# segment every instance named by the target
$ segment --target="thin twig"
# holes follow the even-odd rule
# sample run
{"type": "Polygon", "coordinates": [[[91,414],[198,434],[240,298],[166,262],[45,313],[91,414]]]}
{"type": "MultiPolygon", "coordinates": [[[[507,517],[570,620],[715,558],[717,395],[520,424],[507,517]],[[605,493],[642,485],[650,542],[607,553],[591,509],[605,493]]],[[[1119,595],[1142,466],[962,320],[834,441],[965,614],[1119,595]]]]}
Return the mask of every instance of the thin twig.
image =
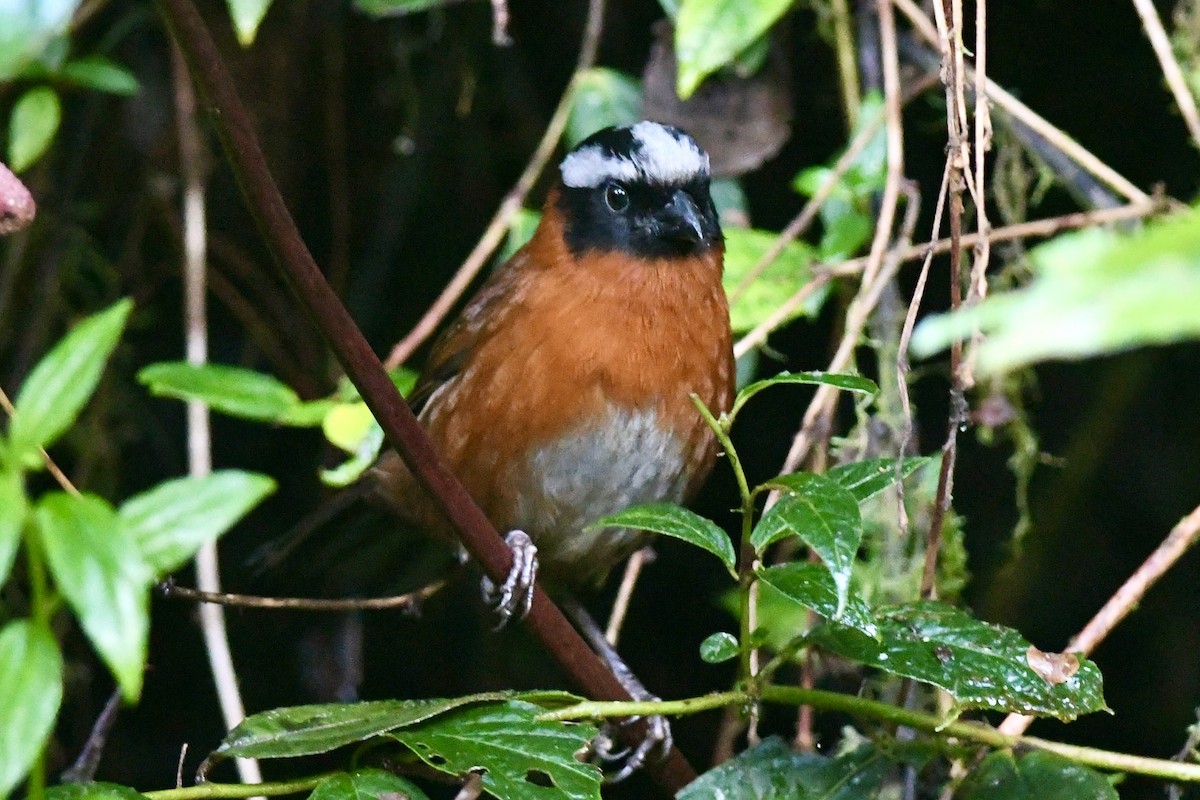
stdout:
{"type": "MultiPolygon", "coordinates": [[[[178,48],[172,48],[175,107],[183,192],[181,216],[183,226],[185,303],[185,346],[187,363],[201,365],[207,362],[206,278],[207,252],[203,148],[196,118],[196,101],[186,65],[178,48]]],[[[226,729],[232,729],[246,717],[227,635],[223,610],[219,605],[201,606],[199,618],[213,679],[226,729]]],[[[188,472],[191,477],[206,477],[212,470],[211,432],[208,408],[202,401],[187,402],[187,430],[188,472]]],[[[220,576],[216,542],[207,542],[195,555],[196,580],[202,591],[220,592],[220,576]]],[[[243,783],[259,783],[263,779],[257,760],[239,757],[236,767],[243,783]]]]}
{"type": "Polygon", "coordinates": [[[1170,40],[1152,0],[1132,0],[1148,38],[1162,69],[1163,75],[1189,131],[1194,145],[1200,145],[1200,117],[1195,98],[1188,86],[1182,70],[1173,52],[1170,40]]]}
{"type": "Polygon", "coordinates": [[[614,648],[618,644],[621,630],[628,611],[630,600],[638,579],[644,566],[653,562],[655,555],[654,550],[648,546],[642,548],[633,554],[627,561],[613,605],[605,631],[605,638],[614,648]]]}
{"type": "Polygon", "coordinates": [[[61,780],[65,783],[89,783],[93,781],[111,730],[116,721],[121,699],[121,692],[119,687],[113,690],[96,720],[86,741],[77,758],[70,767],[62,773],[61,780]]]}
{"type": "MultiPolygon", "coordinates": [[[[1088,655],[1105,639],[1110,632],[1136,608],[1146,593],[1182,556],[1200,537],[1200,505],[1176,524],[1163,541],[1072,640],[1066,651],[1088,655]]],[[[998,728],[1001,732],[1011,735],[1021,735],[1033,721],[1032,717],[1011,713],[998,728]]]]}
{"type": "MultiPolygon", "coordinates": [[[[38,447],[39,452],[48,471],[63,490],[76,497],[81,496],[79,491],[43,447],[38,447]]],[[[0,405],[11,418],[16,409],[7,394],[0,387],[0,405]]]]}
{"type": "Polygon", "coordinates": [[[478,274],[503,239],[513,218],[522,207],[528,195],[553,154],[566,127],[574,100],[575,88],[581,75],[595,63],[604,19],[604,0],[590,0],[576,67],[537,147],[515,185],[505,196],[477,244],[449,283],[415,326],[391,351],[383,364],[390,371],[404,363],[412,354],[437,328],[478,274]]]}
{"type": "Polygon", "coordinates": [[[406,611],[418,609],[423,602],[445,587],[446,581],[439,580],[425,586],[418,590],[401,595],[375,598],[347,598],[329,599],[315,598],[269,597],[222,592],[201,591],[179,586],[170,581],[161,582],[157,588],[165,598],[187,600],[230,607],[253,608],[277,610],[297,610],[321,612],[337,612],[398,609],[406,611]]]}

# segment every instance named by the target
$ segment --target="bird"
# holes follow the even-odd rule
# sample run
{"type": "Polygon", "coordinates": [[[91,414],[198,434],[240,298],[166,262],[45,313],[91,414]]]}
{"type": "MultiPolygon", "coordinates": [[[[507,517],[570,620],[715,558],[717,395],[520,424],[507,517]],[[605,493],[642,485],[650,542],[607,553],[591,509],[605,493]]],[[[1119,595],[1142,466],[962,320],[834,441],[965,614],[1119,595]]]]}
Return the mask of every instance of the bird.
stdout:
{"type": "MultiPolygon", "coordinates": [[[[578,590],[599,587],[614,567],[650,539],[644,530],[592,527],[594,520],[642,503],[687,503],[696,495],[717,458],[717,441],[691,399],[696,396],[717,417],[730,409],[735,375],[728,304],[722,283],[724,240],[710,188],[709,158],[693,137],[676,127],[647,120],[598,130],[564,156],[531,239],[492,274],[432,346],[423,371],[407,399],[440,456],[514,551],[514,571],[500,587],[488,586],[503,621],[528,610],[534,574],[560,603],[578,590]]],[[[418,531],[456,548],[453,529],[395,452],[387,452],[336,505],[303,527],[304,533],[263,560],[277,563],[312,531],[342,517],[341,508],[360,500],[391,513],[391,528],[418,531]]],[[[563,607],[636,698],[652,697],[619,659],[580,604],[573,601],[563,607]]],[[[671,737],[663,721],[620,771],[627,775],[656,743],[668,751],[671,737]]],[[[345,551],[371,552],[366,571],[385,572],[387,540],[377,538],[366,547],[341,544],[345,551]]]]}
{"type": "MultiPolygon", "coordinates": [[[[672,126],[643,120],[630,126],[605,128],[586,138],[564,157],[532,238],[494,273],[434,345],[409,401],[443,459],[499,531],[523,531],[536,547],[540,576],[550,587],[587,588],[600,585],[614,566],[648,541],[642,531],[588,528],[594,520],[636,504],[691,501],[713,466],[718,444],[690,399],[694,393],[716,416],[729,409],[733,397],[734,371],[728,303],[722,286],[723,236],[711,194],[708,156],[690,135],[672,126]]],[[[397,456],[389,452],[367,474],[373,500],[442,540],[452,541],[453,532],[397,456]]]]}

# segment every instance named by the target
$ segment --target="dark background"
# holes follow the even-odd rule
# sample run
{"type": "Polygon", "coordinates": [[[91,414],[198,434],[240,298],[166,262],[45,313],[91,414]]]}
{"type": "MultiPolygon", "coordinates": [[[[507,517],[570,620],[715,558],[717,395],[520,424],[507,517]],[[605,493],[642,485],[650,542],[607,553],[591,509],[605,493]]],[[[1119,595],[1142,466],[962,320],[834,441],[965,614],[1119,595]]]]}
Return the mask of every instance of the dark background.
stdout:
{"type": "MultiPolygon", "coordinates": [[[[238,50],[220,4],[201,4],[255,115],[275,173],[318,263],[330,266],[355,317],[381,352],[405,333],[456,269],[531,153],[573,67],[584,11],[582,1],[513,3],[513,49],[491,47],[489,5],[475,1],[407,19],[372,20],[336,2],[293,0],[272,8],[252,49],[238,50]],[[344,181],[347,216],[341,223],[331,182],[344,181]]],[[[128,293],[139,307],[102,391],[61,455],[84,485],[115,500],[185,470],[182,405],[149,398],[131,379],[138,367],[182,355],[170,59],[160,22],[149,4],[112,0],[78,33],[79,42],[116,42],[112,56],[136,71],[144,90],[133,100],[78,93],[68,96],[61,136],[49,160],[28,177],[41,211],[22,258],[3,250],[12,290],[0,311],[0,380],[10,393],[71,318],[128,293]]],[[[1019,549],[1010,542],[1016,515],[1007,445],[984,446],[972,430],[963,434],[954,501],[964,520],[973,579],[964,599],[981,618],[1015,627],[1045,650],[1060,649],[1200,496],[1199,350],[1182,345],[1036,369],[1026,401],[1044,451],[1065,460],[1037,468],[1031,494],[1033,527],[1019,549]]],[[[1145,190],[1158,185],[1185,202],[1195,194],[1199,163],[1130,4],[1013,0],[990,4],[990,75],[1145,190]]],[[[1096,714],[1069,725],[1038,721],[1034,734],[1165,758],[1180,749],[1200,698],[1200,562],[1188,556],[1096,653],[1113,715],[1096,714]]],[[[468,586],[433,600],[420,620],[386,612],[365,616],[365,697],[440,695],[501,687],[562,685],[562,677],[520,630],[492,635],[468,586]]],[[[208,210],[213,237],[212,360],[274,371],[308,397],[327,392],[336,373],[322,345],[283,287],[247,275],[264,253],[212,137],[208,210]]],[[[139,707],[123,711],[97,776],[147,789],[173,786],[180,745],[189,743],[185,775],[223,734],[192,609],[156,600],[146,692],[139,707]]],[[[635,596],[622,649],[649,688],[675,698],[728,686],[731,671],[699,662],[697,646],[706,635],[733,623],[715,604],[726,583],[708,557],[666,541],[635,596]]],[[[817,34],[814,14],[800,9],[781,23],[794,99],[793,135],[783,151],[744,181],[755,226],[779,230],[802,204],[788,186],[798,168],[825,161],[846,141],[830,51],[817,34]]],[[[281,491],[222,545],[228,581],[237,590],[260,590],[244,564],[252,550],[288,528],[319,500],[315,469],[328,456],[318,436],[215,417],[215,465],[260,470],[278,477],[281,491]]],[[[234,610],[229,627],[249,709],[311,701],[299,677],[297,649],[314,619],[234,610]]],[[[768,478],[779,466],[807,399],[783,392],[764,398],[735,434],[753,479],[768,478]]],[[[70,680],[54,764],[73,757],[112,685],[79,638],[69,638],[70,680]]],[[[927,218],[942,167],[945,132],[940,88],[906,110],[907,173],[923,187],[927,218]]],[[[611,2],[598,63],[639,75],[649,49],[656,2],[611,2]]],[[[829,313],[772,337],[788,369],[820,368],[827,360],[837,315],[829,313]]],[[[933,364],[915,389],[923,453],[940,446],[946,411],[944,366],[933,364]]],[[[704,715],[676,723],[679,744],[698,768],[707,764],[717,718],[704,715]]],[[[728,526],[737,492],[721,466],[697,507],[728,526]]],[[[1066,193],[1053,190],[1030,217],[1075,210],[1066,193]]],[[[1121,796],[1159,797],[1162,785],[1130,780],[1121,796]]],[[[929,307],[944,306],[945,280],[931,286],[929,307]]]]}

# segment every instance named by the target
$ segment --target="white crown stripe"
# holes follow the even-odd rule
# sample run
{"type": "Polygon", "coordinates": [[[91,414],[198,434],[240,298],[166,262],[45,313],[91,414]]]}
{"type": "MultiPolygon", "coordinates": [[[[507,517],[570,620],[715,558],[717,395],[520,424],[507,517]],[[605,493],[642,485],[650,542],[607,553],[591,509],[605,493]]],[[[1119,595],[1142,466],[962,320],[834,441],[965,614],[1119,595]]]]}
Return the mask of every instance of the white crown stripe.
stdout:
{"type": "Polygon", "coordinates": [[[696,177],[707,177],[709,173],[709,158],[689,136],[654,122],[642,121],[631,127],[635,145],[631,153],[618,155],[607,151],[600,145],[582,147],[569,154],[560,165],[564,185],[575,188],[595,188],[610,180],[632,181],[640,179],[655,183],[672,183],[686,181],[696,177]]]}

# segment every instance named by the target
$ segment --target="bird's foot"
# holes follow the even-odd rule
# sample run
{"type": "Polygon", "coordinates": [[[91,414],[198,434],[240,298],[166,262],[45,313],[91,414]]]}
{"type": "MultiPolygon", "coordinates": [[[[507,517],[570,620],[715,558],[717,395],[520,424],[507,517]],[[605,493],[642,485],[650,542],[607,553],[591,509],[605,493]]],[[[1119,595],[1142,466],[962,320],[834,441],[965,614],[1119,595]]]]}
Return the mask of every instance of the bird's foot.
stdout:
{"type": "MultiPolygon", "coordinates": [[[[661,759],[669,753],[673,746],[673,738],[669,722],[665,717],[656,715],[645,718],[646,734],[636,747],[620,747],[620,729],[643,718],[634,717],[614,723],[606,723],[592,742],[592,753],[602,767],[616,765],[616,772],[606,772],[605,781],[609,783],[621,782],[646,764],[652,756],[661,759]]],[[[644,700],[658,700],[659,698],[647,694],[644,700]]]]}
{"type": "Polygon", "coordinates": [[[512,618],[523,619],[529,612],[533,599],[535,582],[538,568],[537,549],[528,534],[520,530],[512,530],[504,538],[513,556],[513,563],[506,578],[499,587],[487,576],[482,579],[481,588],[484,601],[495,610],[500,618],[495,630],[503,628],[512,618]]]}

